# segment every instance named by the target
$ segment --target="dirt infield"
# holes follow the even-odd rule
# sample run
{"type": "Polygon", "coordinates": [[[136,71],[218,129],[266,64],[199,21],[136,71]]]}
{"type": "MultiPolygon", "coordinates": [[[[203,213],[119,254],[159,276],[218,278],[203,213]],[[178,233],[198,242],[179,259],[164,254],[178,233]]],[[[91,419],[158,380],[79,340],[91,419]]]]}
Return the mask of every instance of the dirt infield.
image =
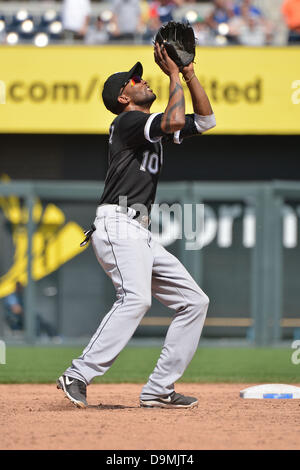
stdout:
{"type": "Polygon", "coordinates": [[[300,400],[246,400],[239,398],[239,391],[248,386],[245,384],[177,384],[176,391],[199,397],[199,407],[190,410],[146,409],[139,408],[138,401],[141,385],[132,384],[92,385],[88,387],[88,399],[90,406],[84,410],[76,409],[54,385],[0,385],[1,404],[0,419],[2,429],[0,449],[89,449],[140,450],[155,449],[159,450],[222,449],[300,449],[300,400]]]}

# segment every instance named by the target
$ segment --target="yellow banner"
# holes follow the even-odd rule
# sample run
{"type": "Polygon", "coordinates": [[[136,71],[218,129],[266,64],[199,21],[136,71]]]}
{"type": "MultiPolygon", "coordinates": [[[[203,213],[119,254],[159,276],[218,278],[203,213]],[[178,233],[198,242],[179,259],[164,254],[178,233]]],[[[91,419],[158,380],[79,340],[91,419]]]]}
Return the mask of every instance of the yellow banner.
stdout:
{"type": "MultiPolygon", "coordinates": [[[[152,46],[107,46],[95,47],[77,46],[48,47],[44,49],[23,46],[15,47],[0,46],[0,133],[107,133],[110,124],[114,117],[103,105],[101,95],[103,84],[109,75],[118,71],[129,70],[137,61],[141,61],[144,67],[144,75],[158,97],[151,109],[154,112],[164,111],[168,98],[168,79],[154,63],[152,46]]],[[[247,48],[243,47],[205,48],[198,47],[196,55],[196,73],[206,90],[211,101],[217,120],[217,126],[211,133],[300,134],[300,48],[247,48]]],[[[192,112],[191,100],[185,84],[187,112],[192,112]]]]}

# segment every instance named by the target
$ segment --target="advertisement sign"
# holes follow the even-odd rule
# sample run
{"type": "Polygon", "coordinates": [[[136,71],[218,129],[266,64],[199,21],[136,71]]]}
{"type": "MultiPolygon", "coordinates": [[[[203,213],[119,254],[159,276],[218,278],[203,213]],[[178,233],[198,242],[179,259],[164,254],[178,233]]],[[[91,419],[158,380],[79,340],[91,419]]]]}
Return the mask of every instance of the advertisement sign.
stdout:
{"type": "MultiPolygon", "coordinates": [[[[128,70],[138,61],[142,62],[144,69],[144,77],[158,97],[150,110],[154,112],[163,112],[167,105],[169,93],[169,80],[154,62],[152,46],[115,46],[107,45],[93,47],[79,46],[52,46],[42,49],[26,46],[0,47],[0,104],[0,133],[108,133],[109,126],[114,117],[103,105],[101,95],[103,85],[108,76],[115,72],[128,70]]],[[[300,134],[300,48],[249,48],[241,47],[209,48],[197,47],[195,70],[210,99],[216,116],[217,127],[209,133],[234,134],[300,134]]],[[[186,99],[186,113],[193,111],[191,99],[187,87],[183,82],[186,99]]]]}

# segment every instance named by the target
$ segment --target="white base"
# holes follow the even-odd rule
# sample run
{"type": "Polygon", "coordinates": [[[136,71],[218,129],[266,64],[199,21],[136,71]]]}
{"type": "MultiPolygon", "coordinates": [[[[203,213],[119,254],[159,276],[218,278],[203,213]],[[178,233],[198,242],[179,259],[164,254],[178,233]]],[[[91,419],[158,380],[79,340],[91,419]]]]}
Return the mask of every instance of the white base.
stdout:
{"type": "Polygon", "coordinates": [[[261,385],[249,387],[245,389],[240,392],[240,397],[250,399],[300,399],[300,387],[283,384],[264,384],[261,385]]]}

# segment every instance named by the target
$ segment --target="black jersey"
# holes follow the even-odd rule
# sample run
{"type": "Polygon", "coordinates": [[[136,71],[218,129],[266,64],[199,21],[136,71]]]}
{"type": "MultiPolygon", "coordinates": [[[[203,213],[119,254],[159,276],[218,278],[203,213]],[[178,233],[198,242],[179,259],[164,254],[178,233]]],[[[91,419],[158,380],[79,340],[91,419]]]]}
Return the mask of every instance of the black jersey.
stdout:
{"type": "Polygon", "coordinates": [[[128,208],[134,204],[142,204],[146,206],[149,213],[154,202],[159,175],[163,164],[163,150],[162,145],[163,141],[173,139],[176,143],[180,143],[182,138],[193,135],[198,134],[193,115],[186,115],[186,122],[184,127],[181,131],[171,135],[165,134],[161,129],[162,113],[149,114],[139,111],[130,111],[119,114],[110,126],[109,143],[108,170],[106,178],[104,191],[100,200],[100,204],[120,204],[120,197],[126,197],[128,208]]]}

